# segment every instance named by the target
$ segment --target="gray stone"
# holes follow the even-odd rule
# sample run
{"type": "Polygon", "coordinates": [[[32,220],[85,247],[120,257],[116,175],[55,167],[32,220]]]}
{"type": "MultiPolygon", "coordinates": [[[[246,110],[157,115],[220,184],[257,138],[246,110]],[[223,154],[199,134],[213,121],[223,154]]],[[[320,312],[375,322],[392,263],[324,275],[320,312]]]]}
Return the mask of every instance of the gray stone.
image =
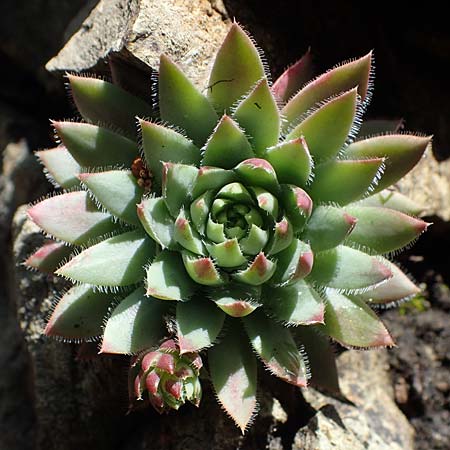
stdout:
{"type": "Polygon", "coordinates": [[[402,450],[412,450],[414,433],[413,429],[395,403],[392,382],[389,376],[386,349],[376,351],[348,351],[340,355],[338,359],[338,368],[342,392],[354,405],[341,402],[330,398],[313,389],[305,389],[303,394],[308,403],[319,412],[311,420],[306,427],[301,428],[296,436],[294,449],[313,448],[319,450],[337,449],[402,450]]]}

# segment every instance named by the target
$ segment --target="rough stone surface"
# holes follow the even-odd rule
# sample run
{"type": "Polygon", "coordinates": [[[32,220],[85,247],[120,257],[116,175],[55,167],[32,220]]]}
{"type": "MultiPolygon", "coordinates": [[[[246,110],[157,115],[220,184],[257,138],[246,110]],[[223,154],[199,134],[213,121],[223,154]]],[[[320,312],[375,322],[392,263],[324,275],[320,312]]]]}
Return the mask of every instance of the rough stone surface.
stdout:
{"type": "Polygon", "coordinates": [[[300,430],[296,437],[296,444],[298,449],[307,448],[307,444],[316,441],[318,450],[333,448],[345,450],[350,448],[376,450],[412,450],[414,433],[413,429],[406,419],[401,413],[394,400],[394,395],[388,370],[387,356],[385,350],[367,352],[347,351],[340,355],[338,359],[338,367],[342,392],[354,405],[346,404],[329,398],[312,389],[305,390],[303,394],[312,407],[319,411],[318,415],[314,416],[308,425],[300,430]]]}
{"type": "Polygon", "coordinates": [[[445,221],[450,221],[450,159],[438,163],[430,151],[426,153],[417,166],[403,179],[398,184],[399,191],[403,193],[424,207],[424,213],[428,216],[436,216],[445,221]]]}

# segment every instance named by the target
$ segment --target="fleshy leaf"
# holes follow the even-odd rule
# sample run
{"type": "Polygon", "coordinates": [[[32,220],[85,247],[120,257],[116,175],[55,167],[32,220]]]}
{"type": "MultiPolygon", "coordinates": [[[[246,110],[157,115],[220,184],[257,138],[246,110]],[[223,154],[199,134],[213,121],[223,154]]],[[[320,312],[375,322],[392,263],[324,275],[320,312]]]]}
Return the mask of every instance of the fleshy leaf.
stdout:
{"type": "Polygon", "coordinates": [[[235,283],[233,284],[230,283],[222,288],[215,288],[210,290],[208,295],[213,302],[222,310],[227,314],[233,317],[243,317],[252,313],[256,308],[260,306],[259,301],[261,293],[260,292],[260,288],[247,285],[243,285],[235,283]]]}
{"type": "Polygon", "coordinates": [[[163,197],[170,213],[175,219],[178,215],[180,210],[185,203],[187,203],[191,196],[193,185],[196,179],[198,171],[196,167],[188,165],[169,163],[163,163],[163,174],[162,187],[163,197]]]}
{"type": "Polygon", "coordinates": [[[193,201],[190,206],[190,213],[193,224],[197,230],[201,235],[204,235],[211,205],[213,198],[213,191],[207,191],[201,195],[194,200],[193,201]]]}
{"type": "Polygon", "coordinates": [[[428,147],[431,145],[431,138],[403,134],[399,135],[388,135],[375,137],[354,142],[346,148],[345,156],[352,159],[365,158],[385,158],[385,168],[382,176],[373,192],[379,192],[395,183],[411,170],[419,161],[428,147]]]}
{"type": "Polygon", "coordinates": [[[237,272],[232,275],[237,281],[255,286],[259,286],[269,280],[273,275],[276,269],[276,262],[272,261],[265,256],[261,251],[249,265],[247,268],[237,272]]]}
{"type": "Polygon", "coordinates": [[[390,268],[393,274],[392,278],[391,278],[381,285],[362,293],[358,295],[358,298],[362,299],[371,304],[388,304],[393,302],[410,298],[420,292],[420,290],[396,265],[389,262],[388,260],[382,259],[384,265],[390,268]]]}
{"type": "Polygon", "coordinates": [[[311,385],[324,390],[325,392],[340,396],[342,396],[339,383],[335,354],[327,336],[326,336],[314,327],[308,326],[300,326],[293,329],[293,333],[296,339],[304,348],[305,352],[308,356],[308,361],[311,373],[311,378],[309,382],[311,385]]]}
{"type": "Polygon", "coordinates": [[[137,143],[119,134],[98,126],[86,123],[72,122],[52,122],[53,125],[58,135],[66,147],[79,164],[84,167],[102,167],[116,165],[122,165],[126,167],[131,167],[132,162],[139,154],[137,143]]]}
{"type": "Polygon", "coordinates": [[[106,234],[114,230],[118,229],[118,225],[113,223],[109,214],[100,211],[85,191],[76,191],[51,197],[40,202],[28,209],[28,215],[35,223],[47,233],[63,241],[77,245],[85,243],[92,239],[106,234]]]}
{"type": "Polygon", "coordinates": [[[357,220],[344,210],[331,206],[322,206],[318,205],[314,210],[308,222],[308,226],[302,236],[303,240],[310,243],[312,249],[316,252],[326,250],[335,247],[344,241],[344,240],[354,228],[357,220]]]}
{"type": "Polygon", "coordinates": [[[269,233],[265,230],[253,224],[247,236],[240,240],[239,244],[241,248],[243,253],[249,255],[255,255],[262,251],[268,241],[269,237],[269,233]]]}
{"type": "Polygon", "coordinates": [[[25,260],[24,265],[28,267],[33,268],[45,273],[53,273],[58,268],[62,261],[68,257],[72,253],[72,248],[60,242],[48,241],[25,260]]]}
{"type": "Polygon", "coordinates": [[[206,245],[211,256],[219,267],[225,267],[227,268],[240,266],[246,262],[247,260],[242,253],[238,243],[237,239],[230,239],[218,244],[206,244],[206,245]]]}
{"type": "Polygon", "coordinates": [[[368,206],[388,208],[411,215],[420,215],[426,208],[425,206],[417,204],[403,194],[390,189],[386,189],[362,200],[358,202],[358,206],[368,206]]]}
{"type": "Polygon", "coordinates": [[[181,257],[178,253],[163,250],[146,269],[146,295],[155,297],[164,300],[179,300],[186,301],[191,297],[195,289],[195,285],[189,276],[183,269],[181,257]]]}
{"type": "Polygon", "coordinates": [[[359,59],[340,65],[325,73],[306,85],[293,97],[290,100],[282,110],[282,115],[286,117],[286,130],[292,124],[299,120],[299,118],[315,105],[331,97],[354,88],[358,86],[358,93],[364,103],[368,101],[370,89],[370,79],[372,63],[372,51],[370,53],[359,59]]]}
{"type": "Polygon", "coordinates": [[[273,193],[277,193],[278,189],[279,189],[278,182],[275,170],[267,160],[258,158],[252,158],[242,161],[234,170],[242,181],[249,185],[263,188],[273,193]]]}
{"type": "Polygon", "coordinates": [[[284,103],[286,102],[308,82],[313,76],[312,54],[309,48],[308,50],[302,58],[286,69],[278,79],[274,83],[272,87],[272,91],[278,99],[284,103]]]}
{"type": "Polygon", "coordinates": [[[211,258],[207,257],[198,258],[197,255],[190,254],[189,252],[183,252],[182,254],[185,267],[190,277],[197,283],[209,286],[215,286],[223,284],[224,282],[223,278],[216,268],[211,258]]]}
{"type": "Polygon", "coordinates": [[[287,215],[290,222],[293,226],[296,233],[302,230],[307,220],[310,216],[312,211],[313,203],[311,198],[305,190],[293,185],[281,185],[281,198],[287,215]]]}
{"type": "Polygon", "coordinates": [[[388,267],[381,263],[379,259],[357,250],[344,246],[339,246],[332,249],[315,254],[315,260],[312,272],[310,276],[318,285],[343,290],[353,290],[362,289],[376,285],[392,277],[392,272],[388,267]]]}
{"type": "Polygon", "coordinates": [[[276,102],[269,87],[267,79],[265,78],[259,81],[251,93],[244,99],[241,102],[233,113],[233,117],[239,124],[251,139],[251,144],[255,151],[256,155],[262,155],[264,150],[269,147],[273,146],[278,142],[280,130],[280,116],[276,102]]]}
{"type": "Polygon", "coordinates": [[[272,235],[272,239],[268,246],[267,251],[268,255],[272,255],[276,254],[285,249],[291,244],[294,234],[292,225],[286,217],[283,217],[280,221],[275,223],[274,229],[272,235]]]}
{"type": "Polygon", "coordinates": [[[305,387],[307,383],[307,366],[290,332],[287,328],[265,316],[263,312],[259,309],[249,316],[243,319],[244,325],[253,348],[269,371],[280,378],[289,383],[299,387],[305,387]]]}
{"type": "Polygon", "coordinates": [[[309,151],[316,161],[336,156],[343,147],[348,137],[353,125],[355,119],[357,104],[357,90],[355,88],[327,102],[301,122],[287,135],[286,139],[289,140],[304,137],[308,145],[309,151]]]}
{"type": "Polygon", "coordinates": [[[136,116],[143,117],[148,117],[152,115],[152,108],[144,101],[130,94],[121,88],[103,80],[81,76],[67,74],[70,85],[72,95],[78,110],[85,120],[96,125],[114,124],[132,137],[136,137],[136,116]]]}
{"type": "Polygon", "coordinates": [[[228,109],[240,98],[249,91],[256,82],[265,76],[264,69],[258,51],[251,40],[238,24],[233,23],[225,39],[216,56],[209,80],[208,87],[208,96],[214,105],[217,111],[222,112],[228,109]]]}
{"type": "Polygon", "coordinates": [[[123,286],[135,284],[144,278],[144,265],[154,256],[155,246],[153,242],[142,230],[134,230],[105,240],[83,251],[58,270],[57,274],[73,280],[94,285],[107,286],[123,286]]]}
{"type": "Polygon", "coordinates": [[[136,179],[130,170],[112,170],[111,171],[92,173],[84,173],[79,175],[79,178],[105,209],[114,216],[127,223],[133,225],[141,225],[136,210],[136,206],[141,200],[144,190],[137,183],[136,179]]]}
{"type": "Polygon", "coordinates": [[[185,212],[181,210],[175,222],[174,227],[174,232],[173,236],[176,242],[177,242],[186,249],[198,255],[204,255],[205,251],[204,246],[197,232],[192,228],[191,223],[187,218],[185,212]]]}
{"type": "Polygon", "coordinates": [[[212,131],[217,121],[217,115],[208,99],[201,93],[197,89],[192,83],[175,64],[166,55],[162,55],[160,59],[159,76],[159,107],[162,120],[180,127],[185,130],[187,134],[194,142],[197,146],[202,146],[212,131]]]}
{"type": "Polygon", "coordinates": [[[237,181],[236,175],[233,171],[215,167],[202,166],[198,171],[198,174],[193,187],[192,194],[193,198],[196,198],[208,190],[216,190],[221,188],[227,184],[237,181]]]}
{"type": "Polygon", "coordinates": [[[164,248],[172,249],[172,250],[176,249],[177,245],[174,239],[174,220],[170,215],[163,198],[145,198],[137,207],[137,215],[144,229],[156,242],[164,248]]]}
{"type": "Polygon", "coordinates": [[[395,345],[389,333],[384,325],[370,307],[366,305],[363,301],[356,298],[351,298],[333,291],[329,290],[326,295],[327,305],[325,315],[325,323],[324,328],[329,335],[344,346],[365,348],[376,347],[383,347],[395,345]]]}
{"type": "Polygon", "coordinates": [[[163,301],[150,297],[146,297],[144,289],[140,287],[125,298],[119,304],[114,310],[106,323],[102,345],[100,353],[127,354],[135,353],[153,346],[164,336],[165,329],[162,317],[167,313],[167,306],[163,301]]]}
{"type": "Polygon", "coordinates": [[[271,283],[284,285],[306,277],[311,271],[313,266],[314,256],[309,245],[298,239],[294,239],[290,245],[290,246],[276,255],[277,267],[275,272],[271,280],[271,283]]]}
{"type": "Polygon", "coordinates": [[[69,189],[79,185],[79,180],[77,177],[81,170],[80,166],[70,153],[64,146],[61,145],[55,148],[46,150],[38,151],[35,153],[38,158],[45,168],[44,170],[55,184],[65,189],[69,189]]]}
{"type": "Polygon", "coordinates": [[[386,253],[403,248],[424,232],[429,224],[419,219],[414,218],[406,214],[386,208],[363,206],[355,206],[347,205],[346,209],[350,215],[357,219],[357,223],[351,234],[347,237],[347,242],[358,246],[362,246],[367,248],[378,254],[386,253]]]}
{"type": "Polygon", "coordinates": [[[162,162],[171,162],[197,166],[200,161],[200,150],[191,141],[181,134],[171,129],[155,123],[140,120],[141,131],[142,135],[142,144],[146,160],[151,171],[157,189],[161,188],[162,182],[162,173],[163,167],[162,162]]]}
{"type": "Polygon", "coordinates": [[[275,169],[279,182],[299,186],[305,186],[310,178],[312,170],[312,160],[308,149],[307,142],[302,138],[296,138],[296,139],[285,141],[277,145],[266,150],[264,156],[275,169]]]}
{"type": "Polygon", "coordinates": [[[310,325],[319,323],[323,323],[325,306],[319,294],[307,283],[303,279],[287,286],[274,288],[266,285],[263,291],[263,300],[264,306],[275,318],[284,322],[290,325],[310,325]]]}
{"type": "Polygon", "coordinates": [[[316,167],[315,172],[315,177],[309,191],[310,195],[315,201],[332,202],[343,205],[359,199],[375,188],[375,183],[380,174],[380,170],[383,166],[384,158],[371,158],[373,159],[349,160],[341,160],[326,162],[316,167]]]}
{"type": "Polygon", "coordinates": [[[224,114],[205,146],[203,150],[204,151],[202,165],[205,166],[213,166],[226,169],[231,169],[239,163],[244,160],[255,156],[250,144],[244,133],[234,121],[228,116],[224,114]]]}
{"type": "Polygon", "coordinates": [[[60,299],[47,324],[44,333],[48,336],[55,336],[64,338],[77,340],[92,339],[101,335],[103,324],[109,308],[114,298],[111,293],[102,293],[94,290],[93,286],[83,285],[75,285],[60,299]]]}
{"type": "Polygon", "coordinates": [[[198,351],[205,348],[212,346],[216,340],[222,328],[225,317],[223,311],[219,310],[213,303],[204,298],[201,299],[193,299],[189,302],[177,303],[176,314],[177,336],[181,354],[198,351]]]}
{"type": "Polygon", "coordinates": [[[257,376],[256,359],[249,347],[245,345],[246,338],[237,323],[233,323],[236,319],[229,320],[230,330],[227,326],[227,334],[221,341],[208,351],[208,358],[211,378],[218,399],[225,410],[241,430],[243,434],[256,411],[257,406],[256,393],[257,376]]]}

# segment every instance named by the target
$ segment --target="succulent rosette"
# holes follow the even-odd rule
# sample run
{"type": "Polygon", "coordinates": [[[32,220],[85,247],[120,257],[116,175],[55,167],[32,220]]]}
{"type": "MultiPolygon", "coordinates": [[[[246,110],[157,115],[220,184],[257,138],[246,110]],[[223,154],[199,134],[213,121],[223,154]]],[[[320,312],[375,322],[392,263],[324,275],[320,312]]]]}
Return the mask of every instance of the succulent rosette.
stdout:
{"type": "MultiPolygon", "coordinates": [[[[78,341],[101,338],[101,352],[131,354],[155,349],[164,338],[174,337],[179,358],[207,350],[209,375],[220,403],[241,429],[245,430],[256,411],[257,360],[279,378],[300,387],[306,386],[311,368],[312,382],[334,393],[340,392],[329,337],[347,347],[364,348],[393,346],[392,338],[372,308],[396,303],[416,295],[419,288],[387,257],[411,243],[428,227],[417,215],[422,209],[391,187],[417,164],[430,143],[430,138],[399,133],[394,122],[374,121],[362,125],[362,117],[370,100],[373,80],[373,54],[347,62],[311,80],[311,58],[309,53],[272,83],[255,44],[237,24],[233,24],[214,60],[207,86],[198,89],[166,55],[161,58],[153,105],[106,81],[69,75],[70,90],[84,122],[53,122],[62,145],[37,153],[49,175],[64,191],[38,203],[29,209],[29,216],[53,239],[28,259],[27,265],[65,277],[75,283],[58,301],[46,329],[46,334],[78,341]],[[171,333],[165,325],[174,322],[171,333]]],[[[152,397],[151,388],[142,388],[158,366],[147,365],[138,376],[137,397],[147,392],[156,409],[177,408],[186,400],[199,399],[198,394],[152,397]]],[[[112,66],[113,79],[118,69],[112,66]]]]}

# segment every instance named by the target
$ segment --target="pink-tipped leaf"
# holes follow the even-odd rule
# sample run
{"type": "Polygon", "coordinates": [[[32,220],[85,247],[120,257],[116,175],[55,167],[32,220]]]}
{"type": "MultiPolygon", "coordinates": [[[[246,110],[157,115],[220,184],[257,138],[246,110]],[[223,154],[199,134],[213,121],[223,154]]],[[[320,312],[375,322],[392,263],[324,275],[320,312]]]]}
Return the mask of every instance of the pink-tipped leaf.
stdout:
{"type": "Polygon", "coordinates": [[[24,261],[24,265],[28,267],[33,268],[45,273],[53,273],[59,266],[72,252],[72,248],[64,243],[52,241],[47,241],[44,245],[37,250],[24,261]]]}

